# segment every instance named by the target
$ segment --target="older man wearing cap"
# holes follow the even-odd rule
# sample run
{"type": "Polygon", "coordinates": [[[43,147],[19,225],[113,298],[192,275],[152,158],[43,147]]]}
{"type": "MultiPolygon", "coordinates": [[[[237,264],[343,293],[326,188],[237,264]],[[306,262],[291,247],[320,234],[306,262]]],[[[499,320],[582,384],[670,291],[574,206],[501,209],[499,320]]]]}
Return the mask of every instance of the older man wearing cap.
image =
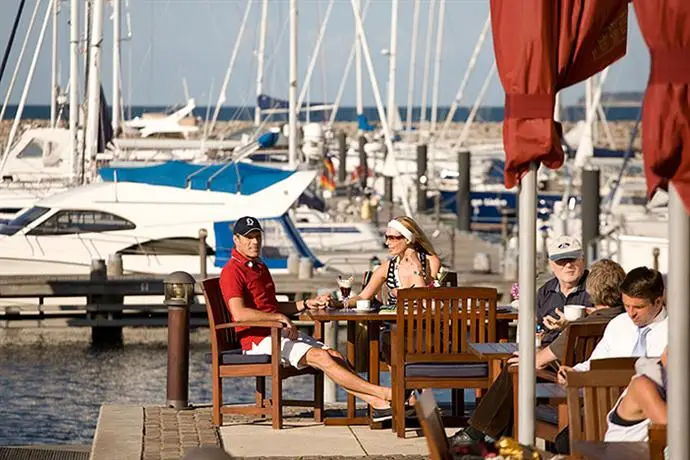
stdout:
{"type": "Polygon", "coordinates": [[[583,249],[578,239],[568,236],[560,236],[552,241],[548,246],[549,266],[554,277],[545,283],[537,292],[537,299],[536,314],[537,324],[543,324],[548,330],[542,339],[543,344],[551,343],[556,338],[567,323],[563,315],[563,307],[568,304],[583,305],[587,307],[593,307],[591,299],[585,289],[585,284],[588,272],[585,268],[583,249]]]}
{"type": "MultiPolygon", "coordinates": [[[[320,369],[330,378],[346,390],[370,404],[374,409],[373,420],[380,421],[391,418],[390,400],[392,396],[391,389],[369,383],[350,369],[341,354],[335,350],[328,349],[324,344],[311,337],[299,332],[288,316],[306,309],[318,309],[326,307],[330,300],[329,295],[286,304],[277,302],[275,286],[267,266],[260,259],[263,231],[258,219],[248,216],[239,219],[233,229],[234,246],[230,259],[221,272],[220,287],[233,321],[238,322],[267,321],[277,321],[285,325],[281,342],[281,359],[284,365],[300,369],[308,366],[320,369]]],[[[271,354],[271,337],[269,328],[248,327],[236,329],[244,354],[271,354]]]]}

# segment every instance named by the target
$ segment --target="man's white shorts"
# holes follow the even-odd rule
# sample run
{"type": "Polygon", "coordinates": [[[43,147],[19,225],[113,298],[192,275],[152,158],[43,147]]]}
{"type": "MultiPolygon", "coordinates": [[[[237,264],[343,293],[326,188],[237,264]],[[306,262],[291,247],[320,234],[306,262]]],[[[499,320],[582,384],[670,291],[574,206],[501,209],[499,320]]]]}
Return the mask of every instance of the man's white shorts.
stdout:
{"type": "MultiPolygon", "coordinates": [[[[312,337],[308,335],[298,332],[298,336],[296,340],[291,340],[285,337],[281,337],[281,363],[285,366],[291,366],[301,370],[308,366],[299,364],[302,359],[311,348],[316,348],[329,349],[326,345],[312,337]]],[[[271,336],[267,336],[261,342],[252,345],[252,349],[244,352],[246,355],[272,354],[272,345],[271,336]]]]}

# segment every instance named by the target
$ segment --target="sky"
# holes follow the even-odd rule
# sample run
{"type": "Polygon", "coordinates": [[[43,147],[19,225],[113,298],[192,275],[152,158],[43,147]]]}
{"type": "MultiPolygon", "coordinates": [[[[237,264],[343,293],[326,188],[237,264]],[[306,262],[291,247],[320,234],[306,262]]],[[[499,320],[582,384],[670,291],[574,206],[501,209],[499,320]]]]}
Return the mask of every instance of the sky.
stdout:
{"type": "MultiPolygon", "coordinates": [[[[125,104],[171,106],[185,101],[184,81],[198,106],[215,105],[236,43],[247,0],[122,0],[124,14],[122,37],[128,39],[122,43],[121,85],[125,104]]],[[[446,0],[438,105],[450,106],[461,83],[489,10],[489,0],[446,0]]],[[[308,98],[314,101],[333,101],[343,78],[354,35],[354,16],[350,0],[335,0],[309,87],[308,98]]],[[[266,46],[265,93],[287,99],[289,59],[288,22],[289,0],[269,0],[269,29],[266,46]]],[[[261,0],[249,0],[252,6],[226,93],[225,105],[250,106],[255,104],[257,66],[255,52],[258,47],[261,0]]],[[[628,55],[612,66],[604,91],[643,91],[646,85],[649,67],[648,51],[641,37],[632,7],[629,8],[628,55]]],[[[391,0],[369,0],[365,29],[377,81],[385,105],[388,58],[382,51],[390,47],[391,0]]],[[[0,83],[0,97],[5,98],[34,6],[39,2],[37,19],[9,102],[16,103],[20,99],[45,13],[48,0],[28,0],[6,71],[0,83]]],[[[309,62],[330,0],[299,0],[298,49],[299,87],[303,85],[309,62]]],[[[408,95],[414,0],[400,0],[396,96],[399,107],[405,107],[408,95]]],[[[29,104],[49,104],[52,30],[49,23],[28,96],[29,104]]],[[[494,59],[490,32],[468,83],[461,105],[468,106],[474,103],[494,59]]],[[[432,0],[421,0],[413,105],[420,105],[425,63],[427,20],[432,0]]],[[[66,87],[69,67],[69,1],[63,0],[60,7],[58,37],[60,86],[66,87]]],[[[112,8],[108,0],[105,10],[102,75],[104,89],[110,100],[112,81],[112,8]]],[[[1,0],[0,29],[0,49],[4,52],[20,0],[1,0]]],[[[498,77],[493,76],[483,106],[502,106],[504,96],[498,77]]],[[[342,106],[354,106],[356,101],[354,65],[346,81],[342,106]]],[[[583,96],[583,84],[563,91],[562,100],[567,106],[583,96]]],[[[363,98],[366,106],[374,105],[372,86],[365,66],[363,98]]],[[[433,69],[438,20],[436,7],[431,46],[432,54],[429,69],[433,69]]],[[[429,83],[427,98],[430,104],[432,91],[429,83]]],[[[429,71],[429,81],[433,83],[433,71],[429,71]]]]}

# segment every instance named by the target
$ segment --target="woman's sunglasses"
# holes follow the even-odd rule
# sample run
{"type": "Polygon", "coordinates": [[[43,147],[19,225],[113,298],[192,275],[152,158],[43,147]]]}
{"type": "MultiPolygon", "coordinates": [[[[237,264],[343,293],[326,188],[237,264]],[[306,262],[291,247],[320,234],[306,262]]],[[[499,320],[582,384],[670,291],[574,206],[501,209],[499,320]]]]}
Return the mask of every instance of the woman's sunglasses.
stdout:
{"type": "Polygon", "coordinates": [[[385,240],[394,240],[396,241],[404,239],[405,237],[401,235],[390,235],[386,234],[385,236],[385,240]]]}

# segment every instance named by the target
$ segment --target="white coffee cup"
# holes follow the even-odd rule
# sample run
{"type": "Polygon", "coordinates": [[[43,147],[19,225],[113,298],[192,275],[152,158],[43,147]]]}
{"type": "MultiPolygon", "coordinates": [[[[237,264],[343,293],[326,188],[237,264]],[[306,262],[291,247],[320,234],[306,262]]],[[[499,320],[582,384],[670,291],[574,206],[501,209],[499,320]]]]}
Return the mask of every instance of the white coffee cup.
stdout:
{"type": "Polygon", "coordinates": [[[586,308],[584,305],[565,305],[563,310],[564,316],[568,321],[574,321],[581,318],[585,316],[586,308]]]}
{"type": "Polygon", "coordinates": [[[356,309],[358,310],[367,311],[371,309],[371,301],[368,299],[358,299],[356,303],[356,309]]]}

